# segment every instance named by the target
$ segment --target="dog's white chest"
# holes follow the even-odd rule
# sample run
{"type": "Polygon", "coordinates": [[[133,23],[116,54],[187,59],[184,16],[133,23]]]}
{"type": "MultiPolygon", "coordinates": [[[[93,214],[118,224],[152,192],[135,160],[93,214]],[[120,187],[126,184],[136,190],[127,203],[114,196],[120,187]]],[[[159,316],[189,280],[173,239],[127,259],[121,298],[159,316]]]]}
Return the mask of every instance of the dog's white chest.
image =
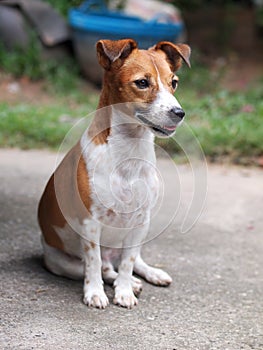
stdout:
{"type": "Polygon", "coordinates": [[[123,165],[115,168],[108,164],[105,173],[105,168],[97,167],[93,180],[91,184],[92,190],[92,198],[94,202],[92,207],[93,213],[102,223],[116,227],[123,228],[134,227],[143,223],[147,212],[154,207],[158,194],[158,179],[152,165],[146,164],[141,160],[126,160],[123,165]]]}
{"type": "Polygon", "coordinates": [[[113,135],[107,144],[99,145],[92,145],[85,135],[82,140],[82,146],[85,150],[84,155],[87,167],[91,189],[91,194],[92,202],[91,211],[94,218],[111,230],[129,228],[133,228],[143,224],[149,219],[149,211],[155,206],[158,196],[159,186],[159,182],[156,169],[156,163],[154,151],[153,140],[151,133],[147,133],[145,138],[128,138],[119,131],[117,136],[113,135]]]}

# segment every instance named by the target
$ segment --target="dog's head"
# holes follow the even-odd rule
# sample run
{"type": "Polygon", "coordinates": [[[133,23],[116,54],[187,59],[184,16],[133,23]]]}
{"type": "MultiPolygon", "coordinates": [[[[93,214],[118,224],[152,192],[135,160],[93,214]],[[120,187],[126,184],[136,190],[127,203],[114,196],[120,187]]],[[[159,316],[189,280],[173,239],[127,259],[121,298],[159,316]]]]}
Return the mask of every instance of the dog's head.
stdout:
{"type": "Polygon", "coordinates": [[[174,96],[178,83],[178,77],[174,74],[181,66],[183,61],[189,66],[190,49],[188,45],[182,44],[175,44],[164,41],[160,42],[153,47],[147,50],[139,50],[135,41],[131,39],[126,39],[117,41],[105,40],[100,40],[97,44],[97,52],[99,63],[105,69],[104,83],[110,96],[111,103],[122,103],[132,102],[134,109],[132,113],[138,122],[151,129],[153,133],[160,137],[169,137],[175,132],[176,128],[182,121],[185,114],[182,108],[174,96]]]}

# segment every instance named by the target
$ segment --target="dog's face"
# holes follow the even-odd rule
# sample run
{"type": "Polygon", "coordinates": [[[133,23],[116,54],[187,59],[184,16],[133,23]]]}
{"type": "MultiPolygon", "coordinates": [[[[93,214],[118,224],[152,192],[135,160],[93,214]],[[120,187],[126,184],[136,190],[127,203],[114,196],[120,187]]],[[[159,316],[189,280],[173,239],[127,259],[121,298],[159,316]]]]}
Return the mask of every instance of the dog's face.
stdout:
{"type": "Polygon", "coordinates": [[[189,65],[190,48],[186,45],[176,45],[169,42],[161,42],[148,50],[138,50],[136,42],[131,39],[124,39],[126,40],[112,41],[105,40],[97,42],[97,50],[99,61],[105,71],[104,83],[108,85],[108,90],[111,94],[111,101],[116,103],[125,102],[132,102],[132,114],[137,121],[149,128],[155,134],[160,137],[170,137],[175,131],[177,126],[182,122],[185,113],[174,96],[178,83],[178,79],[175,73],[180,67],[183,60],[189,65]]]}

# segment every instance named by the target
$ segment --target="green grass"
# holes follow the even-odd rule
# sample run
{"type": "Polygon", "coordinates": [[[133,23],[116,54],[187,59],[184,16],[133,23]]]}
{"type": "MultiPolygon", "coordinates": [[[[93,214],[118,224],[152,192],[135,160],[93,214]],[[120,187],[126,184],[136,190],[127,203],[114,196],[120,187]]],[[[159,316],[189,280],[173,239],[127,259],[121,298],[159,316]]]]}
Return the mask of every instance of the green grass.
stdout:
{"type": "Polygon", "coordinates": [[[240,162],[247,158],[255,157],[263,155],[263,88],[261,83],[245,92],[232,92],[221,90],[202,96],[193,95],[192,92],[183,91],[178,92],[179,99],[187,114],[187,122],[198,139],[205,154],[212,159],[224,156],[229,156],[234,162],[240,162]]]}
{"type": "Polygon", "coordinates": [[[8,105],[7,103],[0,103],[0,147],[17,147],[25,149],[32,148],[47,148],[58,149],[66,134],[78,120],[92,112],[96,107],[98,96],[97,94],[91,94],[85,98],[80,92],[78,96],[72,95],[66,100],[57,96],[57,103],[39,105],[23,104],[8,105]]]}
{"type": "Polygon", "coordinates": [[[63,108],[54,106],[47,107],[43,106],[38,107],[26,105],[9,106],[3,102],[0,106],[0,144],[6,146],[27,148],[36,147],[41,147],[45,146],[56,147],[63,138],[63,136],[67,131],[68,125],[59,122],[59,116],[65,112],[63,108]]]}

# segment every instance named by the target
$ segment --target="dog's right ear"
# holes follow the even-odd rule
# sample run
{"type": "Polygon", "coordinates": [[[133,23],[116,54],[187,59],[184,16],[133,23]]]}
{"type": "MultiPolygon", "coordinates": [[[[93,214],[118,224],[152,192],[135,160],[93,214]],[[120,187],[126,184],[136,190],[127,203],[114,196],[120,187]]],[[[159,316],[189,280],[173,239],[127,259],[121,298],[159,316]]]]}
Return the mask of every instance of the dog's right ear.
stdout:
{"type": "Polygon", "coordinates": [[[164,41],[162,41],[157,44],[154,48],[156,51],[161,50],[166,54],[167,60],[173,72],[175,72],[181,67],[182,61],[183,60],[190,68],[190,62],[189,57],[190,59],[191,50],[189,46],[185,44],[175,44],[170,42],[164,41]]]}
{"type": "Polygon", "coordinates": [[[98,60],[100,64],[105,70],[109,70],[112,64],[118,61],[121,65],[126,58],[130,55],[133,50],[137,48],[137,43],[132,39],[124,39],[120,40],[115,40],[117,41],[109,40],[102,40],[98,41],[96,45],[98,60]]]}

